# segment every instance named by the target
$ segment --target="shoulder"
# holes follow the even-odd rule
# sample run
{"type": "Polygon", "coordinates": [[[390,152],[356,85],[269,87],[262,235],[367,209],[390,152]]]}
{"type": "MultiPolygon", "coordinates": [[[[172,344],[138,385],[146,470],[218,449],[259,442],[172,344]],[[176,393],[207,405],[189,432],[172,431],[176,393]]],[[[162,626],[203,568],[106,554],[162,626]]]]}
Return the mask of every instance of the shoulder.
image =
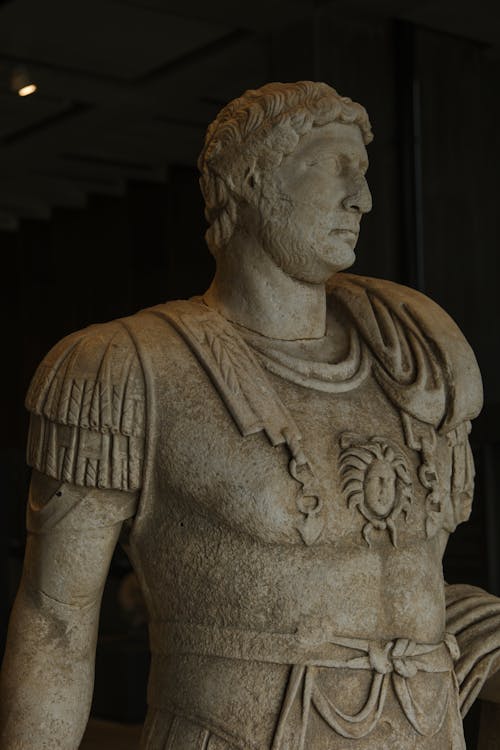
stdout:
{"type": "Polygon", "coordinates": [[[422,323],[431,323],[450,337],[456,336],[465,341],[465,338],[458,327],[449,314],[434,301],[423,293],[402,284],[388,280],[346,273],[340,273],[331,279],[328,286],[328,292],[335,297],[339,296],[343,298],[352,300],[354,305],[359,305],[366,301],[382,302],[394,312],[399,311],[403,313],[409,311],[418,316],[422,323]]]}
{"type": "Polygon", "coordinates": [[[26,406],[32,415],[28,448],[28,463],[34,468],[59,480],[85,486],[96,486],[111,489],[136,490],[140,483],[140,468],[145,428],[145,405],[146,397],[142,367],[135,343],[124,321],[118,320],[109,323],[94,325],[65,337],[49,352],[39,366],[31,382],[26,399],[26,406]]]}
{"type": "Polygon", "coordinates": [[[54,346],[40,364],[30,385],[26,399],[26,407],[31,413],[43,416],[64,425],[75,425],[95,430],[141,434],[144,428],[143,411],[140,407],[144,400],[144,383],[141,366],[134,342],[123,323],[118,320],[107,323],[94,325],[65,337],[54,346]]]}
{"type": "Polygon", "coordinates": [[[393,370],[408,371],[413,367],[421,376],[424,359],[428,372],[426,387],[433,381],[434,390],[442,386],[445,405],[444,426],[450,429],[465,420],[473,419],[480,412],[483,400],[482,381],[478,365],[472,349],[454,320],[435,302],[421,292],[391,281],[345,273],[335,275],[327,288],[333,300],[340,302],[350,315],[364,339],[386,368],[391,364],[393,370]]]}
{"type": "Polygon", "coordinates": [[[205,343],[222,334],[221,325],[226,329],[232,326],[220,316],[201,302],[200,297],[191,299],[170,301],[142,311],[126,321],[138,350],[147,380],[153,383],[161,381],[163,387],[171,388],[175,391],[179,387],[185,390],[185,378],[199,370],[200,366],[199,350],[205,343]]]}

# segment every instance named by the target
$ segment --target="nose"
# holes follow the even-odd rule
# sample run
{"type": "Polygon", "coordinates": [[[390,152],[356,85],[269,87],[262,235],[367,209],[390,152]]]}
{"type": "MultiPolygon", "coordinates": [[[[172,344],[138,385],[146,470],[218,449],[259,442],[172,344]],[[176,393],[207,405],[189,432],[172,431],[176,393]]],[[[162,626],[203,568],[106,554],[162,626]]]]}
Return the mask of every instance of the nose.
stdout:
{"type": "Polygon", "coordinates": [[[347,195],[342,202],[343,207],[349,211],[357,213],[368,213],[372,208],[372,197],[366,180],[363,174],[358,174],[353,178],[347,195]]]}

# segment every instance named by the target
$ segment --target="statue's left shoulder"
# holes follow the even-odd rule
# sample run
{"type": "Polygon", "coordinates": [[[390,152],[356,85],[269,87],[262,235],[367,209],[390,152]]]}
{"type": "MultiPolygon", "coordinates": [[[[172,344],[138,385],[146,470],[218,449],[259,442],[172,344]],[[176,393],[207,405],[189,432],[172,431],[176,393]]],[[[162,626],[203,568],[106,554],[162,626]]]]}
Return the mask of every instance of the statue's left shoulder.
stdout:
{"type": "Polygon", "coordinates": [[[460,422],[473,419],[480,413],[483,401],[482,379],[475,355],[464,335],[450,315],[431,299],[415,289],[387,280],[344,273],[335,275],[328,286],[328,292],[347,308],[359,331],[377,357],[384,365],[408,354],[414,361],[415,369],[419,371],[419,357],[423,352],[429,361],[431,371],[434,365],[440,372],[435,375],[446,385],[447,401],[443,427],[450,429],[460,422]]]}

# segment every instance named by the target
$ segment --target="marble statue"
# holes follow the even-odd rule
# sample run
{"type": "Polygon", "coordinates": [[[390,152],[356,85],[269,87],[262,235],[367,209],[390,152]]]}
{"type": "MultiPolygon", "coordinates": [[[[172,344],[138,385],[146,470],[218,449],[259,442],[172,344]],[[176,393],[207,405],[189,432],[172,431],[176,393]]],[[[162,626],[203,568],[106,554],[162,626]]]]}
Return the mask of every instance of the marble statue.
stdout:
{"type": "Polygon", "coordinates": [[[32,414],[27,458],[34,471],[27,512],[28,542],[23,577],[11,620],[3,677],[1,750],[77,749],[88,718],[100,600],[111,555],[122,533],[147,604],[152,660],[142,750],[464,750],[462,718],[479,693],[500,702],[500,600],[472,586],[446,586],[440,565],[448,537],[470,514],[475,472],[467,435],[482,403],[481,379],[474,355],[457,326],[440,307],[419,292],[395,283],[340,272],[352,265],[362,216],[372,208],[365,175],[372,132],[366,110],[323,83],[268,84],[227,104],[209,128],[199,162],[209,228],[205,239],[218,264],[213,284],[203,296],[159,305],[123,319],[93,326],[64,338],[43,360],[30,386],[26,406],[32,414]]]}

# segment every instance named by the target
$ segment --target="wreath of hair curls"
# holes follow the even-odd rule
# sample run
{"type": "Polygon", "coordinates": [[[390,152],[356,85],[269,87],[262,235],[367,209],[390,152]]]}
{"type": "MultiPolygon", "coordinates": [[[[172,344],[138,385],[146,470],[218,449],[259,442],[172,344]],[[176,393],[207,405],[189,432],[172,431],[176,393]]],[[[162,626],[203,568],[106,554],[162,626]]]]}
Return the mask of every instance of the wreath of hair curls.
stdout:
{"type": "Polygon", "coordinates": [[[243,179],[256,167],[262,171],[279,165],[284,155],[293,151],[300,137],[315,127],[333,122],[354,123],[360,128],[364,143],[368,144],[373,138],[370,122],[365,108],[348,98],[340,96],[335,89],[324,83],[307,81],[294,83],[271,83],[255,90],[248,90],[240,97],[229,102],[220,112],[208,128],[203,149],[198,160],[201,190],[205,201],[205,217],[210,225],[205,236],[209,248],[214,255],[229,243],[237,220],[237,206],[243,179]]]}

